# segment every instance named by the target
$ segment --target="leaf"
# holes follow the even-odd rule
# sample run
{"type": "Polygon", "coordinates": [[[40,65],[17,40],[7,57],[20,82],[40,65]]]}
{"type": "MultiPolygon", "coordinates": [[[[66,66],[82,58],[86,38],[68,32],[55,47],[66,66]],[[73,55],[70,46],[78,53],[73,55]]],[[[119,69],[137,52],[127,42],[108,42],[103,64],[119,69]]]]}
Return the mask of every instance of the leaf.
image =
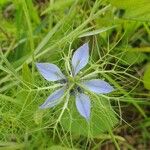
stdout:
{"type": "Polygon", "coordinates": [[[94,103],[92,104],[91,105],[92,108],[91,113],[91,117],[89,122],[87,124],[87,122],[77,111],[75,107],[75,104],[73,103],[69,106],[68,107],[70,111],[66,111],[63,116],[61,122],[61,124],[63,127],[67,132],[69,131],[74,134],[77,135],[81,135],[89,137],[95,137],[101,134],[102,133],[106,132],[110,129],[114,127],[118,122],[118,121],[109,103],[106,99],[102,98],[99,98],[99,100],[95,99],[93,99],[94,103]]]}
{"type": "Polygon", "coordinates": [[[33,21],[37,24],[41,23],[40,22],[40,19],[38,15],[38,12],[35,7],[33,3],[34,2],[30,0],[26,0],[27,5],[30,13],[30,15],[33,21]]]}
{"type": "Polygon", "coordinates": [[[92,31],[87,32],[80,35],[79,37],[82,38],[80,37],[85,37],[99,34],[107,31],[116,27],[117,26],[112,26],[108,27],[103,27],[103,28],[92,31]]]}
{"type": "Polygon", "coordinates": [[[22,104],[15,99],[9,96],[2,94],[0,94],[0,98],[2,103],[3,99],[6,103],[7,101],[13,103],[11,104],[20,105],[22,104]]]}
{"type": "Polygon", "coordinates": [[[78,150],[74,148],[70,148],[57,145],[53,145],[55,146],[50,146],[52,147],[45,149],[48,150],[78,150]]]}
{"type": "Polygon", "coordinates": [[[5,1],[7,0],[0,0],[0,6],[6,5],[5,4],[10,2],[10,0],[5,1]]]}
{"type": "Polygon", "coordinates": [[[149,90],[150,90],[150,65],[149,63],[144,73],[143,79],[144,85],[145,88],[149,90]]]}
{"type": "Polygon", "coordinates": [[[27,82],[32,83],[32,75],[27,63],[24,63],[23,67],[22,68],[22,74],[23,80],[27,82]]]}
{"type": "Polygon", "coordinates": [[[42,12],[42,16],[43,15],[52,11],[56,11],[60,10],[58,11],[63,10],[70,7],[70,4],[71,6],[74,1],[75,3],[75,0],[58,0],[60,1],[55,1],[57,2],[50,4],[52,5],[48,5],[50,6],[42,12]]]}
{"type": "Polygon", "coordinates": [[[34,114],[33,119],[34,117],[34,122],[38,125],[42,123],[43,113],[43,111],[39,110],[37,110],[34,114]]]}
{"type": "Polygon", "coordinates": [[[25,146],[23,142],[23,145],[22,143],[12,142],[0,142],[0,150],[13,150],[20,149],[24,149],[25,146]]]}
{"type": "Polygon", "coordinates": [[[120,0],[108,0],[112,5],[118,7],[116,8],[124,10],[123,18],[128,19],[138,20],[145,21],[149,21],[150,17],[150,1],[148,0],[137,0],[139,1],[131,0],[126,1],[120,0]]]}
{"type": "Polygon", "coordinates": [[[139,64],[143,62],[143,61],[147,59],[147,57],[144,53],[135,51],[133,51],[134,47],[133,49],[125,52],[124,53],[121,57],[121,61],[120,62],[124,65],[128,65],[139,64]]]}

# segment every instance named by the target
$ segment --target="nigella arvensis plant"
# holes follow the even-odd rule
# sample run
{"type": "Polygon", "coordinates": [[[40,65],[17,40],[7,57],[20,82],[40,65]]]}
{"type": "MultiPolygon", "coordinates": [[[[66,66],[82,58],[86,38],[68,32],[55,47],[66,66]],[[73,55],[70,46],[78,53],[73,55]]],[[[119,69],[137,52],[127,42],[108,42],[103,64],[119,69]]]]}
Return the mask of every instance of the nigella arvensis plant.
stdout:
{"type": "Polygon", "coordinates": [[[69,94],[73,93],[74,96],[75,94],[75,99],[76,107],[81,116],[82,116],[87,120],[91,119],[90,118],[91,104],[90,99],[88,95],[84,93],[85,90],[89,90],[91,92],[98,94],[106,94],[112,92],[114,89],[110,84],[103,80],[98,79],[82,80],[78,75],[81,69],[82,69],[88,64],[89,58],[89,48],[88,43],[85,43],[85,44],[78,48],[74,53],[71,60],[70,74],[68,77],[63,74],[59,68],[55,64],[47,63],[37,63],[36,65],[39,71],[44,78],[49,81],[56,81],[60,83],[62,87],[53,92],[40,107],[41,109],[50,108],[55,106],[61,102],[63,97],[68,89],[71,90],[69,94]]]}

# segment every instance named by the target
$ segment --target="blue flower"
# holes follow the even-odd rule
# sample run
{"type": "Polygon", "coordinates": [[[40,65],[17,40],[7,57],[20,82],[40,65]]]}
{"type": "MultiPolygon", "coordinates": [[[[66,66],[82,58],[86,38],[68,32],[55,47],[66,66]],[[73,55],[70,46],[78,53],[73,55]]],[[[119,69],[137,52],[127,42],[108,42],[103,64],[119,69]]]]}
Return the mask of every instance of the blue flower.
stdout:
{"type": "Polygon", "coordinates": [[[82,68],[83,69],[88,63],[89,59],[89,48],[88,43],[85,43],[74,52],[71,62],[71,72],[69,77],[66,77],[61,71],[55,64],[47,63],[37,63],[36,65],[39,71],[44,78],[49,81],[63,81],[64,83],[61,88],[53,92],[40,107],[41,109],[50,108],[60,103],[62,98],[64,95],[66,90],[69,89],[70,83],[71,82],[72,82],[73,88],[70,89],[70,94],[72,91],[75,95],[75,100],[77,109],[81,116],[82,116],[87,120],[91,119],[90,118],[91,105],[89,96],[85,94],[84,94],[82,89],[83,87],[88,90],[94,93],[99,94],[106,94],[112,92],[114,89],[110,84],[105,81],[98,79],[93,79],[85,81],[81,81],[78,77],[78,74],[82,68]],[[79,84],[83,86],[81,88],[79,85],[79,84]]]}

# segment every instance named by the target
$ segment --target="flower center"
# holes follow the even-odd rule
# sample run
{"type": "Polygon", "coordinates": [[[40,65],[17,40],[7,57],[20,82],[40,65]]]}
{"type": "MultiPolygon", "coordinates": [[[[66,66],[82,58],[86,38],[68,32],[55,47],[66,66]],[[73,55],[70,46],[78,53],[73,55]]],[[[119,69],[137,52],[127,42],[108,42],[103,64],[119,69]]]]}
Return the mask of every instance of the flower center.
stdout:
{"type": "Polygon", "coordinates": [[[75,76],[75,77],[69,76],[68,79],[68,86],[73,85],[73,86],[70,91],[71,96],[72,95],[75,95],[76,91],[77,92],[81,93],[82,91],[82,90],[78,85],[77,83],[81,80],[79,80],[79,77],[75,76]]]}
{"type": "Polygon", "coordinates": [[[68,79],[69,83],[71,83],[76,84],[78,80],[76,77],[73,77],[69,76],[68,79]]]}
{"type": "Polygon", "coordinates": [[[68,78],[69,83],[74,83],[74,78],[70,76],[68,78]]]}

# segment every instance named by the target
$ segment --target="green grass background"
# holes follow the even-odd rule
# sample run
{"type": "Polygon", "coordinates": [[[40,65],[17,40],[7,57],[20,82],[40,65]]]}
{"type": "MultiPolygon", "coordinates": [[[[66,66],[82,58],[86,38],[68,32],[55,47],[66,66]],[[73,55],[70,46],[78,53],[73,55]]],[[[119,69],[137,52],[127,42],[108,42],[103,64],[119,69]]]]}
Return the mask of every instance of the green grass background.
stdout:
{"type": "Polygon", "coordinates": [[[150,22],[150,5],[149,0],[49,0],[0,0],[0,150],[19,149],[32,150],[36,149],[43,150],[82,150],[117,149],[146,150],[150,149],[150,57],[150,22]],[[92,116],[89,124],[77,113],[74,102],[74,97],[70,97],[69,104],[64,113],[60,116],[63,107],[63,103],[53,109],[39,110],[39,106],[44,102],[47,97],[55,88],[52,83],[45,81],[39,74],[35,66],[35,62],[49,62],[57,64],[65,73],[64,67],[66,62],[71,57],[69,52],[76,49],[85,42],[89,42],[90,50],[90,61],[88,67],[81,73],[91,78],[95,72],[98,73],[98,77],[107,81],[115,87],[116,91],[109,95],[101,95],[97,96],[91,93],[90,94],[92,105],[92,116]]]}

